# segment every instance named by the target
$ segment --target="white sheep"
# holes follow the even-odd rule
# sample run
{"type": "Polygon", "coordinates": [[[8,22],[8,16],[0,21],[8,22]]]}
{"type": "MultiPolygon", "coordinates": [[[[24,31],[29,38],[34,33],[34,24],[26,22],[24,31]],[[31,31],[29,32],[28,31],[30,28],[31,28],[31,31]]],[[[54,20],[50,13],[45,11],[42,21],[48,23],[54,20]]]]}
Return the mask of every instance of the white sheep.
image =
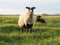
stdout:
{"type": "Polygon", "coordinates": [[[18,22],[18,24],[21,28],[22,26],[22,32],[26,32],[27,30],[27,33],[30,29],[30,33],[32,31],[32,27],[34,22],[33,23],[34,19],[33,21],[33,16],[34,12],[33,14],[33,9],[35,9],[35,7],[26,7],[28,10],[26,14],[24,14],[20,15],[18,22]]]}

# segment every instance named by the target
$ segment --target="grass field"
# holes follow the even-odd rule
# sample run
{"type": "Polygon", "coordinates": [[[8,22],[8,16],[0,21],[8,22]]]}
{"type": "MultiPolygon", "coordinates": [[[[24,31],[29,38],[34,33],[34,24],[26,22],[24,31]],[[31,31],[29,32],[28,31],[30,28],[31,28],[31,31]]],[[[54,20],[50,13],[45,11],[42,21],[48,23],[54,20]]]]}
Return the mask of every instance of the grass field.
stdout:
{"type": "Polygon", "coordinates": [[[46,23],[42,23],[38,22],[40,23],[36,22],[34,23],[33,30],[36,32],[30,33],[23,33],[21,32],[21,28],[19,27],[17,23],[18,21],[18,16],[0,16],[0,45],[60,45],[60,16],[42,16],[42,18],[46,20],[46,23]]]}

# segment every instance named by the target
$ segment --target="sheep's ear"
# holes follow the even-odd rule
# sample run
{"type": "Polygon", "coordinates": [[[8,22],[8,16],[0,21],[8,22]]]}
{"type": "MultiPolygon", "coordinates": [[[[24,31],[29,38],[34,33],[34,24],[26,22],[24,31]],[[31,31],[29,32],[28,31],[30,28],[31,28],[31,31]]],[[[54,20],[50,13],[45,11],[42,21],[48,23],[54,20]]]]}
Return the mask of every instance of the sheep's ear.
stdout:
{"type": "Polygon", "coordinates": [[[30,9],[30,7],[25,7],[28,9],[30,9]]]}
{"type": "Polygon", "coordinates": [[[32,7],[32,9],[35,9],[37,7],[32,7]]]}

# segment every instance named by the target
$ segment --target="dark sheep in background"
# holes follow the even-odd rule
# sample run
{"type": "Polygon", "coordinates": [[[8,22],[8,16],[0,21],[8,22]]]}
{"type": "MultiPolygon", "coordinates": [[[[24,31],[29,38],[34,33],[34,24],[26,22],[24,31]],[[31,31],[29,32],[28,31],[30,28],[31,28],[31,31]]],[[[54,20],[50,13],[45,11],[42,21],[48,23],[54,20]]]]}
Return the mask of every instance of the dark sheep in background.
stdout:
{"type": "Polygon", "coordinates": [[[45,20],[40,17],[42,16],[37,16],[36,22],[46,23],[46,21],[45,20]]]}

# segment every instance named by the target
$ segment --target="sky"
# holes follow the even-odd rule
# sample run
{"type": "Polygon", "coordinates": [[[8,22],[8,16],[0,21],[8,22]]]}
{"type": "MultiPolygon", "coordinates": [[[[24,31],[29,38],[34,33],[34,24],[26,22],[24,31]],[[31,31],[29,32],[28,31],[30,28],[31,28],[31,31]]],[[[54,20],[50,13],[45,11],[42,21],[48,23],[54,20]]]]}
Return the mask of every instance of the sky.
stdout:
{"type": "Polygon", "coordinates": [[[36,9],[34,11],[35,14],[40,14],[44,13],[53,14],[60,14],[60,0],[0,0],[0,14],[18,14],[25,13],[27,9],[25,8],[26,6],[31,7],[36,7],[36,9]]]}

